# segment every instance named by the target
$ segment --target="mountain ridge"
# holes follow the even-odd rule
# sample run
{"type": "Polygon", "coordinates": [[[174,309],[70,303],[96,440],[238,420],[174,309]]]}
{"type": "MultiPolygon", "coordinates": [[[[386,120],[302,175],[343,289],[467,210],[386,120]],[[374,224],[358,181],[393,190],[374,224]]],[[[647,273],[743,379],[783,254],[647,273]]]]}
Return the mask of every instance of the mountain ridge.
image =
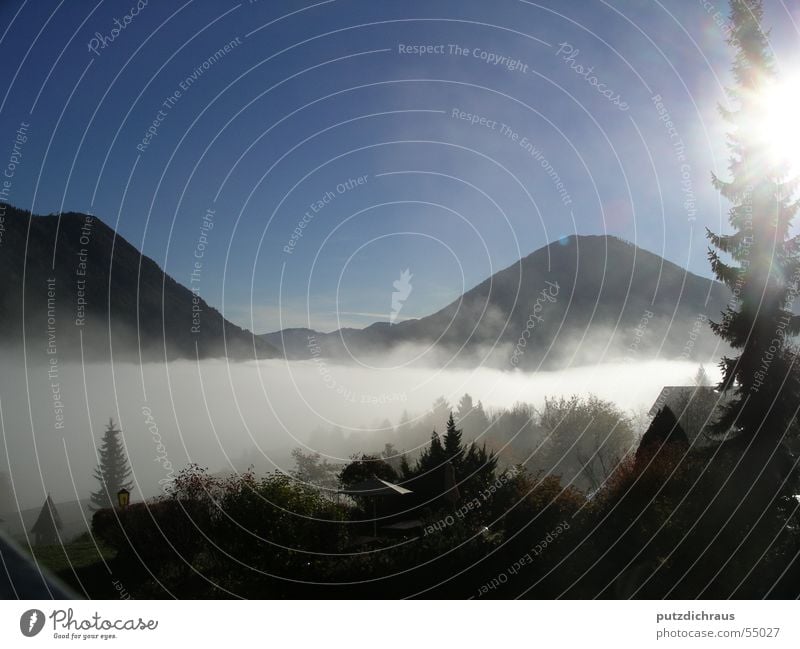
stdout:
{"type": "Polygon", "coordinates": [[[496,361],[530,369],[564,364],[565,355],[554,347],[559,335],[577,336],[584,348],[572,360],[591,361],[590,351],[604,350],[603,360],[639,357],[694,358],[717,351],[717,339],[696,322],[718,317],[731,295],[726,286],[701,276],[617,236],[601,235],[571,235],[547,244],[475,285],[455,300],[427,316],[394,324],[377,322],[359,330],[337,330],[327,333],[295,328],[261,334],[263,338],[294,360],[312,357],[307,347],[298,344],[304,330],[317,343],[316,355],[347,359],[353,356],[352,350],[368,356],[407,344],[444,349],[449,355],[456,350],[490,347],[496,361]],[[541,290],[556,293],[542,299],[541,290]],[[544,313],[529,313],[536,308],[544,313]]]}
{"type": "Polygon", "coordinates": [[[231,322],[196,293],[178,282],[112,228],[95,216],[77,212],[37,215],[6,204],[2,245],[0,249],[0,271],[6,279],[0,291],[0,325],[5,333],[0,343],[5,348],[24,345],[31,351],[66,359],[107,360],[113,356],[121,359],[149,361],[225,357],[239,359],[277,357],[279,353],[267,342],[231,322]],[[80,345],[83,339],[92,340],[90,345],[80,345]]]}

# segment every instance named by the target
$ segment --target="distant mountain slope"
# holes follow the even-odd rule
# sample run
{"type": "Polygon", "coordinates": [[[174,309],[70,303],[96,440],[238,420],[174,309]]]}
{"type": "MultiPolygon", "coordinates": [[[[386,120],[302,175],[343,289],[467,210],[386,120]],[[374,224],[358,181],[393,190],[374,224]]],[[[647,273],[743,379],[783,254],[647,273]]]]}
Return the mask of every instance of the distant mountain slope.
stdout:
{"type": "Polygon", "coordinates": [[[139,359],[139,349],[144,360],[226,356],[239,359],[278,356],[277,350],[265,341],[228,321],[202,299],[167,275],[153,260],[145,256],[96,217],[75,213],[58,215],[39,216],[7,206],[0,252],[0,326],[3,332],[0,345],[11,348],[21,345],[23,329],[29,353],[46,353],[53,347],[59,359],[77,358],[80,354],[79,332],[83,331],[84,353],[87,360],[108,360],[112,342],[114,359],[139,359]]]}
{"type": "Polygon", "coordinates": [[[655,254],[612,236],[572,236],[545,246],[479,284],[452,303],[430,316],[393,325],[379,322],[362,330],[345,330],[324,334],[301,329],[266,334],[262,337],[292,358],[308,358],[311,354],[306,338],[313,335],[317,355],[339,358],[379,355],[406,345],[422,346],[444,354],[446,359],[468,356],[474,364],[476,354],[496,366],[532,368],[582,364],[602,361],[665,358],[707,359],[718,343],[702,319],[718,319],[730,295],[725,286],[689,272],[655,254]]]}

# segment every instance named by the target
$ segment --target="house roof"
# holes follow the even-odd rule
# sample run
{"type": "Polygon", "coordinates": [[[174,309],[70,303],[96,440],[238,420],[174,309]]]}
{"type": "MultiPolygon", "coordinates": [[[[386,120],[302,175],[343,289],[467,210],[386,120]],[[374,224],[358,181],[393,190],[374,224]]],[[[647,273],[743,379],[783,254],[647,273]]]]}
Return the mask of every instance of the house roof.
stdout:
{"type": "Polygon", "coordinates": [[[699,395],[716,397],[721,403],[723,398],[713,387],[707,386],[664,386],[648,412],[648,416],[655,416],[662,407],[667,406],[671,408],[676,416],[680,416],[680,412],[675,412],[675,405],[683,399],[689,399],[699,395]]]}
{"type": "Polygon", "coordinates": [[[62,529],[62,521],[49,493],[36,521],[31,529],[31,533],[46,533],[51,532],[54,528],[58,530],[62,529]]]}
{"type": "Polygon", "coordinates": [[[716,419],[715,410],[720,407],[726,405],[733,396],[729,393],[719,392],[714,387],[693,385],[683,386],[664,386],[648,413],[653,418],[663,407],[668,407],[674,414],[687,436],[691,446],[703,447],[712,445],[720,440],[709,435],[708,428],[716,419]]]}
{"type": "Polygon", "coordinates": [[[411,493],[411,490],[378,478],[372,477],[347,488],[339,490],[339,493],[354,496],[386,496],[405,495],[411,493]]]}

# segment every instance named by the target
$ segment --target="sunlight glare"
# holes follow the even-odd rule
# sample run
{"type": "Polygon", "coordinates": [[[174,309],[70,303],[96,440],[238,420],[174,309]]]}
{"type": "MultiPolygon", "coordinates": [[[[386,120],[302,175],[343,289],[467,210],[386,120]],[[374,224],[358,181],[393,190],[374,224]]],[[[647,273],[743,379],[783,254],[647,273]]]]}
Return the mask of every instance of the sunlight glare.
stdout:
{"type": "Polygon", "coordinates": [[[800,75],[796,75],[774,83],[761,92],[759,117],[760,125],[760,137],[769,152],[771,164],[786,165],[789,175],[796,176],[800,171],[800,119],[798,119],[798,103],[800,103],[800,75]]]}

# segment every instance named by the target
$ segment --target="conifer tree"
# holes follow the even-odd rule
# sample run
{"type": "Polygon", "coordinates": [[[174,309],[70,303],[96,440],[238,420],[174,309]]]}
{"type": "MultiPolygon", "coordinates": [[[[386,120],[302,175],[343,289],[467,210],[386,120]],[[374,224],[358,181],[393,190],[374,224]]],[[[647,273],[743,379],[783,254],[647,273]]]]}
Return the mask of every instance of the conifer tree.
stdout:
{"type": "Polygon", "coordinates": [[[432,432],[430,445],[419,454],[414,472],[418,475],[437,469],[442,466],[446,459],[443,447],[439,436],[435,430],[432,432]]]}
{"type": "Polygon", "coordinates": [[[451,461],[455,467],[460,464],[462,459],[461,456],[463,452],[462,441],[462,431],[456,428],[455,420],[451,411],[447,424],[446,431],[443,440],[443,446],[445,459],[451,461]]]}
{"type": "Polygon", "coordinates": [[[755,446],[772,447],[783,436],[791,421],[798,394],[797,374],[791,366],[789,337],[800,332],[800,319],[790,312],[798,278],[800,241],[789,234],[791,222],[799,205],[791,200],[797,180],[788,180],[788,165],[775,159],[765,136],[764,98],[775,77],[767,37],[760,27],[763,11],[761,0],[731,0],[731,31],[728,42],[737,51],[733,68],[735,87],[728,91],[735,109],[719,109],[732,128],[729,135],[730,181],[712,176],[713,184],[732,205],[728,218],[732,233],[723,235],[707,231],[711,267],[717,278],[731,289],[733,296],[718,322],[712,322],[711,327],[738,355],[723,357],[721,362],[722,378],[718,388],[733,394],[714,426],[714,432],[764,442],[755,446]],[[721,254],[727,255],[732,261],[724,262],[721,254]]]}
{"type": "Polygon", "coordinates": [[[412,471],[405,453],[401,455],[400,466],[400,475],[403,479],[407,479],[413,475],[412,471]]]}
{"type": "Polygon", "coordinates": [[[464,394],[459,403],[456,415],[456,420],[462,431],[466,433],[468,438],[474,438],[485,433],[489,423],[481,402],[475,404],[470,394],[464,394]]]}
{"type": "Polygon", "coordinates": [[[115,506],[118,491],[124,488],[130,490],[132,485],[129,480],[131,472],[120,436],[121,431],[115,427],[113,419],[110,419],[105,431],[99,451],[99,464],[95,471],[94,475],[101,485],[98,491],[92,493],[90,498],[92,509],[100,509],[115,506]]]}

